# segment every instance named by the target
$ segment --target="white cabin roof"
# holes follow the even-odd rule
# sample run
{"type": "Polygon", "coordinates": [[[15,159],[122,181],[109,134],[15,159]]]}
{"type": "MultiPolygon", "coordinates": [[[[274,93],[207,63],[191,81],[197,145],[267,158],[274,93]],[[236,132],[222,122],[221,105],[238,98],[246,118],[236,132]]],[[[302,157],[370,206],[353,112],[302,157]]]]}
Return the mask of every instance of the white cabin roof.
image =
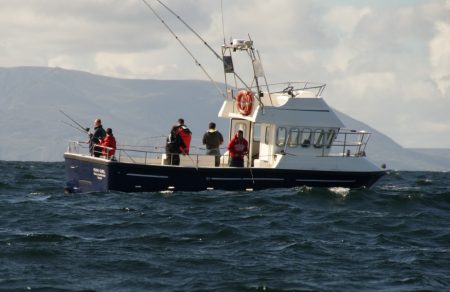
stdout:
{"type": "Polygon", "coordinates": [[[334,112],[322,98],[318,97],[292,97],[280,96],[271,97],[275,99],[274,106],[265,105],[264,107],[258,106],[254,108],[251,114],[247,116],[241,115],[237,109],[234,100],[226,100],[223,105],[219,113],[219,117],[230,118],[240,118],[249,120],[258,123],[264,123],[282,125],[294,125],[306,127],[337,128],[345,127],[334,112]]]}

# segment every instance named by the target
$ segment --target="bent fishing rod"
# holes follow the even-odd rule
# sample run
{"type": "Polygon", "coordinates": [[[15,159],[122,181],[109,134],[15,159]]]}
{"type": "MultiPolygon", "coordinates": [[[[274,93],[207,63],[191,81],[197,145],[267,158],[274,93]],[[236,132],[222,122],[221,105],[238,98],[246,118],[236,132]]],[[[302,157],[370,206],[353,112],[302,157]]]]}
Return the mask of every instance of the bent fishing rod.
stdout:
{"type": "Polygon", "coordinates": [[[78,131],[82,132],[84,134],[88,133],[86,131],[81,129],[78,127],[67,122],[61,120],[60,122],[61,122],[77,130],[78,131]]]}
{"type": "MultiPolygon", "coordinates": [[[[79,123],[76,121],[66,113],[60,109],[59,110],[60,112],[69,119],[76,124],[79,128],[76,128],[79,130],[87,134],[88,134],[90,129],[88,127],[84,127],[79,123]]],[[[70,124],[70,126],[74,127],[76,126],[74,126],[70,124]]]]}

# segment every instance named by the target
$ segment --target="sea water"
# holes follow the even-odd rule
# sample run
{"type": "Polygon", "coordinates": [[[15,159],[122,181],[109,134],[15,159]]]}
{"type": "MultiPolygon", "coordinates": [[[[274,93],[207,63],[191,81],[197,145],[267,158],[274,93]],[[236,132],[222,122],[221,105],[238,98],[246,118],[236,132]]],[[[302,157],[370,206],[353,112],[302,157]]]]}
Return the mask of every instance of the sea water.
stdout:
{"type": "Polygon", "coordinates": [[[20,162],[3,162],[0,167],[0,290],[69,291],[180,291],[205,290],[236,291],[304,290],[341,291],[379,290],[400,291],[426,290],[441,291],[450,290],[450,173],[430,172],[402,172],[392,171],[371,189],[313,188],[274,189],[251,192],[210,191],[196,192],[121,193],[117,192],[74,194],[64,194],[65,176],[63,163],[20,162]]]}

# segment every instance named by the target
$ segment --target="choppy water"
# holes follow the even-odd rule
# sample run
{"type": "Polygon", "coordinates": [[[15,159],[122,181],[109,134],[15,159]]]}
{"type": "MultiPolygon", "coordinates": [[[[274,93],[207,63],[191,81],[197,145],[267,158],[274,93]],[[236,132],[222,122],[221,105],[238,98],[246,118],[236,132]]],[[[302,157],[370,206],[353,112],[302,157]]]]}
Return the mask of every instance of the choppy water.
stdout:
{"type": "Polygon", "coordinates": [[[425,290],[442,291],[450,289],[450,173],[412,172],[392,172],[371,190],[357,190],[306,188],[242,192],[209,191],[194,193],[117,193],[63,194],[65,180],[63,163],[0,162],[0,290],[71,291],[111,291],[218,290],[222,291],[317,290],[339,291],[360,290],[389,290],[402,291],[425,290]]]}

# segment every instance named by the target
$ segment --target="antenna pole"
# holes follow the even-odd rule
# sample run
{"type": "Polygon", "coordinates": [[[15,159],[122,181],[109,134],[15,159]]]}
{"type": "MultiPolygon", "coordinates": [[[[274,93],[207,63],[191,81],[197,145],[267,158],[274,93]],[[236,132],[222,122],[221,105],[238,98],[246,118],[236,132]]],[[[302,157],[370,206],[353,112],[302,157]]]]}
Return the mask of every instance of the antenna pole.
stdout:
{"type": "Polygon", "coordinates": [[[224,25],[224,20],[223,5],[223,0],[221,0],[221,12],[222,20],[222,24],[223,40],[225,46],[226,44],[225,32],[224,25]]]}

